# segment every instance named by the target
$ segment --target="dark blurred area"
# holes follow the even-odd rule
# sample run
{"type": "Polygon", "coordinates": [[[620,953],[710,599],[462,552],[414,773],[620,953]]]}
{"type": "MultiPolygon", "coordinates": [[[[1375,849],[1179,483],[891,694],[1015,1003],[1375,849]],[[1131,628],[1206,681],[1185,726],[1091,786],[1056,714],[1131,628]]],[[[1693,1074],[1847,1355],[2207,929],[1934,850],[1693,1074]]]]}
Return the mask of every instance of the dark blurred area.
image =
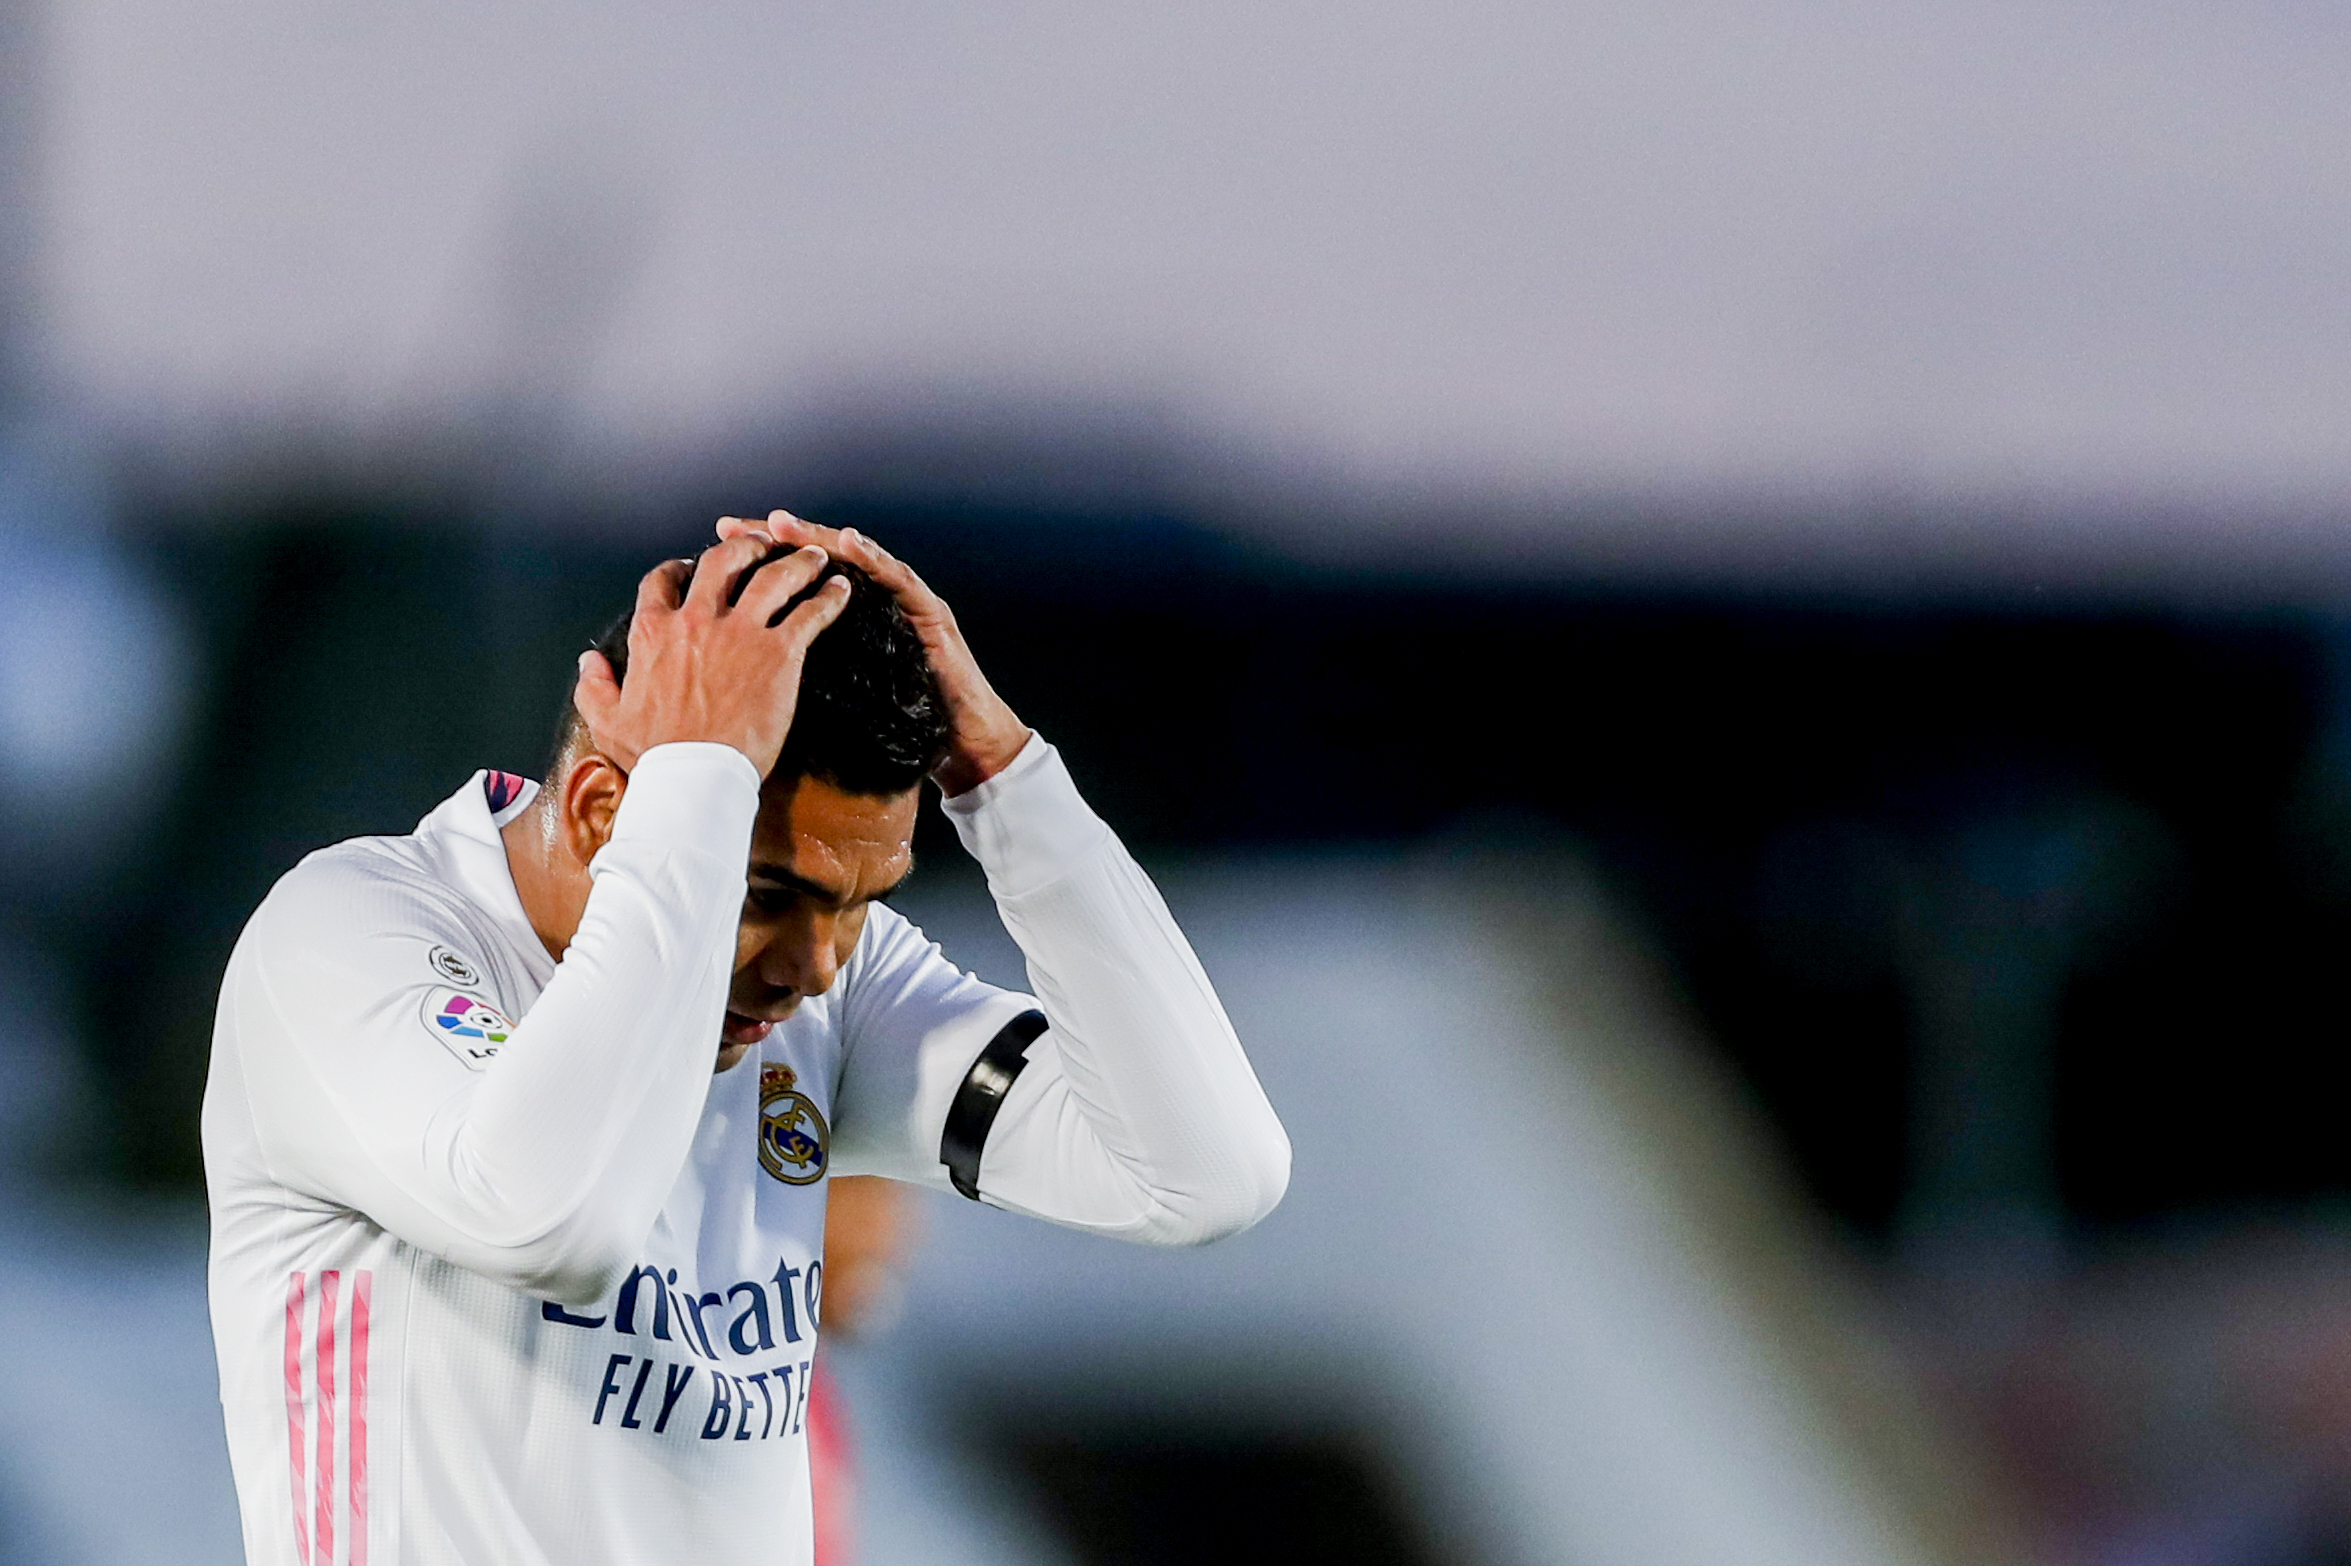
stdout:
{"type": "Polygon", "coordinates": [[[1374,1465],[1339,1440],[1277,1442],[1258,1446],[1135,1440],[1116,1432],[1059,1438],[1032,1431],[1014,1441],[1015,1463],[1050,1500],[1081,1560],[1091,1566],[1176,1566],[1212,1554],[1241,1566],[1279,1562],[1307,1566],[1423,1566],[1433,1558],[1374,1465]]]}
{"type": "MultiPolygon", "coordinates": [[[[993,679],[1066,754],[1089,795],[1149,864],[1279,864],[1302,854],[1365,862],[1451,840],[1572,845],[1755,1109],[1810,1202],[1868,1265],[1943,1419],[1990,1462],[2031,1537],[2206,1539],[2181,1560],[2296,1566],[2337,1558],[2351,1398],[2324,1391],[2351,1361],[2351,1265],[2332,1236],[2351,1178],[2335,1123],[2344,1089],[2337,954],[2351,928],[2351,825],[2342,625],[2326,613],[1954,591],[1915,595],[1674,589],[1632,581],[1301,563],[1206,515],[903,499],[882,483],[795,493],[783,464],[623,525],[488,493],[376,496],[323,482],[230,501],[123,504],[114,555],[36,550],[74,615],[129,615],[148,665],[101,637],[55,643],[103,662],[152,698],[143,757],[64,743],[47,818],[16,817],[24,855],[4,893],[10,960],[70,1061],[19,1048],[7,1103],[37,1126],[31,1187],[70,1202],[186,1204],[201,1188],[197,1122],[217,978],[247,912],[303,853],[353,834],[403,832],[476,766],[541,771],[577,655],[656,557],[700,548],[712,515],[779,502],[884,539],[950,599],[993,679]]],[[[986,1409],[974,1437],[1077,1562],[1152,1562],[1215,1547],[1235,1559],[1424,1560],[1433,1523],[1354,1416],[1274,1432],[986,1409]]],[[[921,879],[953,889],[969,874],[941,817],[924,815],[921,879]]],[[[1397,955],[1406,987],[1440,980],[1436,946],[1397,955]]]]}
{"type": "MultiPolygon", "coordinates": [[[[1481,816],[1541,818],[1587,844],[1778,1127],[1813,1193],[1856,1234],[1878,1241],[1954,1216],[2091,1233],[2259,1204],[2328,1202],[2351,1190],[2351,1166],[2329,1130],[2345,1080],[2333,955],[2351,930],[2351,855],[2335,754],[2337,627],[2315,614],[2095,610],[1988,601],[1927,605],[1489,584],[1301,568],[1192,520],[898,503],[849,495],[779,497],[888,540],[954,603],[998,683],[1063,747],[1107,815],[1148,854],[1411,840],[1481,816]]],[[[178,773],[102,890],[16,909],[82,978],[78,1032],[104,1103],[106,1177],[187,1187],[199,1179],[194,1130],[215,978],[246,912],[303,852],[355,833],[403,831],[475,765],[541,771],[576,651],[612,616],[656,551],[592,531],[497,526],[456,506],[406,509],[315,499],[142,523],[137,551],[187,616],[201,697],[178,773]]],[[[705,523],[681,506],[669,548],[698,548],[705,523]]],[[[955,852],[927,817],[925,857],[955,852]]]]}

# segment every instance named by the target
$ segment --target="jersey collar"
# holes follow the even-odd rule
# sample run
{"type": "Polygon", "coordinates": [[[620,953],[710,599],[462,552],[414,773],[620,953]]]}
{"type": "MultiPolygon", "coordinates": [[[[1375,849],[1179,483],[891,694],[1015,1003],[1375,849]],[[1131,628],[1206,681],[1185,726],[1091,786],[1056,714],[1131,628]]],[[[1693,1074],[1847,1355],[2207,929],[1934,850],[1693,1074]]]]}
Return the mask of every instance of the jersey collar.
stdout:
{"type": "Polygon", "coordinates": [[[540,785],[510,774],[481,770],[419,822],[416,836],[428,846],[448,882],[495,921],[500,931],[542,984],[552,974],[554,963],[532,927],[515,886],[499,827],[518,816],[535,798],[540,785]],[[502,801],[494,813],[493,800],[502,801]]]}

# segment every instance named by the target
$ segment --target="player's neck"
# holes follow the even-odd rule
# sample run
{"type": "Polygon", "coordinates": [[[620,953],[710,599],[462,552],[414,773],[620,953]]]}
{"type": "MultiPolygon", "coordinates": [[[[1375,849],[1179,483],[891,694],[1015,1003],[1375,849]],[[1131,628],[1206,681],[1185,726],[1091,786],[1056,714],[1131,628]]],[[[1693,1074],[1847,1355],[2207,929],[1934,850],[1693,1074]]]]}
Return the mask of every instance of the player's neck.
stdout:
{"type": "Polygon", "coordinates": [[[590,878],[565,850],[554,815],[543,793],[540,800],[500,829],[509,871],[527,919],[550,955],[560,959],[577,930],[585,908],[590,878]]]}

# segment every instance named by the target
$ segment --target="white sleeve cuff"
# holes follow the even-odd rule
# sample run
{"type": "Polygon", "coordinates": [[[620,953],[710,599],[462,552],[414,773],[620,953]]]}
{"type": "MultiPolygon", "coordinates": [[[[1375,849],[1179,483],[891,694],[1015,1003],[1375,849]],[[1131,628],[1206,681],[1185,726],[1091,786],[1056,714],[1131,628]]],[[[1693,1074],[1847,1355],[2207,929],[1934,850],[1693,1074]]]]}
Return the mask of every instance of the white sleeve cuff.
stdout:
{"type": "Polygon", "coordinates": [[[652,841],[666,848],[699,851],[739,865],[747,864],[751,827],[757,813],[761,780],[751,761],[732,746],[714,742],[678,742],[654,746],[639,758],[617,811],[610,842],[652,841]]]}
{"type": "Polygon", "coordinates": [[[1005,769],[969,791],[941,802],[967,851],[983,866],[991,892],[1000,899],[1018,896],[1051,883],[1105,841],[1109,829],[1080,796],[1057,751],[1034,732],[1020,754],[1005,769]]]}

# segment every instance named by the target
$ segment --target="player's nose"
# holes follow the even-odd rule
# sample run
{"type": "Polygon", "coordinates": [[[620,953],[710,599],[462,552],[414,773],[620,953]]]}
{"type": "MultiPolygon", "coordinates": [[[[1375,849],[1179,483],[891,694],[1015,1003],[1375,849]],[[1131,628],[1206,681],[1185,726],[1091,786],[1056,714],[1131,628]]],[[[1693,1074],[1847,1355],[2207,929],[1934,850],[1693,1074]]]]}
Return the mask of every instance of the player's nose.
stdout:
{"type": "Polygon", "coordinates": [[[839,965],[830,921],[816,919],[803,928],[781,933],[763,950],[758,967],[760,978],[771,986],[807,996],[825,993],[837,979],[839,965]]]}

